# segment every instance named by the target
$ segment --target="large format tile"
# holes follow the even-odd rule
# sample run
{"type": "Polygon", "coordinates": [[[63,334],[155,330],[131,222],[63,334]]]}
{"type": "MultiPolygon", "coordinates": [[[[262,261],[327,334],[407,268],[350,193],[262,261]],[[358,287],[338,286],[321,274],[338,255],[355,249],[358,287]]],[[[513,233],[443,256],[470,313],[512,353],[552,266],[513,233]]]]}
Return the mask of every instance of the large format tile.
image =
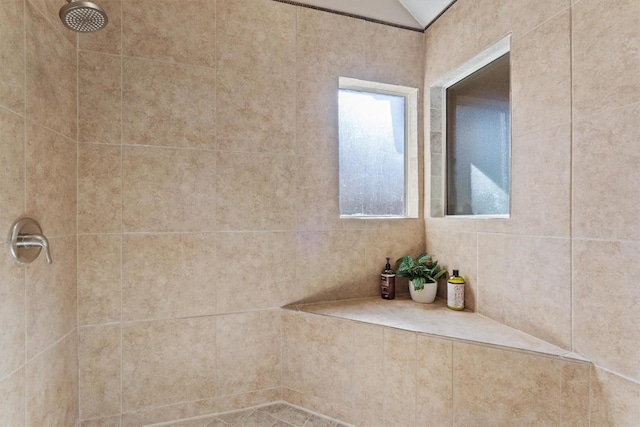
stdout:
{"type": "Polygon", "coordinates": [[[75,426],[78,420],[78,391],[77,338],[75,333],[71,333],[67,337],[27,364],[25,376],[27,395],[26,409],[27,425],[32,426],[75,426]]]}
{"type": "Polygon", "coordinates": [[[454,426],[488,426],[517,424],[523,426],[556,425],[584,425],[585,420],[584,413],[585,405],[588,400],[588,369],[579,370],[580,379],[568,374],[565,368],[577,364],[527,354],[456,342],[453,345],[453,354],[454,426]],[[568,387],[575,392],[570,394],[562,393],[568,387]],[[579,381],[584,386],[576,389],[575,384],[579,381]],[[576,404],[575,398],[582,403],[576,404]]]}
{"type": "Polygon", "coordinates": [[[590,418],[592,426],[609,426],[632,427],[637,425],[638,419],[640,419],[640,407],[637,402],[640,401],[640,383],[631,381],[594,366],[592,369],[591,380],[591,411],[590,418]]]}
{"type": "Polygon", "coordinates": [[[118,235],[79,235],[78,240],[79,249],[77,261],[78,279],[77,289],[78,301],[78,321],[79,325],[107,323],[121,320],[121,255],[122,238],[118,235]]]}
{"type": "Polygon", "coordinates": [[[402,331],[390,328],[384,328],[384,375],[385,393],[383,406],[384,410],[384,426],[415,426],[416,418],[416,407],[417,403],[415,397],[417,390],[417,356],[416,352],[417,346],[417,333],[402,331]]]}
{"type": "Polygon", "coordinates": [[[76,47],[67,42],[62,34],[45,19],[34,7],[30,2],[26,2],[26,111],[29,118],[74,140],[77,132],[77,59],[76,47]]]}
{"type": "Polygon", "coordinates": [[[77,192],[78,204],[77,211],[78,233],[114,233],[122,231],[122,150],[120,146],[116,146],[96,144],[78,144],[78,185],[77,192]]]}
{"type": "Polygon", "coordinates": [[[638,353],[640,313],[638,306],[640,299],[640,290],[635,281],[640,275],[640,242],[614,242],[574,239],[573,246],[573,340],[574,351],[584,355],[597,364],[609,368],[640,381],[640,357],[638,353]]]}
{"type": "Polygon", "coordinates": [[[222,277],[218,273],[215,261],[215,234],[171,234],[153,235],[126,235],[123,240],[123,266],[122,315],[124,320],[136,320],[211,315],[216,313],[216,286],[222,277]]]}
{"type": "Polygon", "coordinates": [[[338,78],[327,78],[320,81],[299,81],[296,90],[296,143],[295,147],[297,154],[308,156],[317,156],[325,158],[333,158],[336,166],[335,174],[337,179],[338,137],[338,78]]]}
{"type": "Polygon", "coordinates": [[[571,298],[570,243],[567,239],[479,233],[478,238],[478,295],[480,313],[500,322],[518,329],[566,349],[571,348],[571,298]],[[552,271],[554,274],[540,274],[541,271],[552,271]]]}
{"type": "Polygon", "coordinates": [[[281,310],[247,313],[229,314],[216,317],[216,395],[221,396],[272,388],[281,387],[281,310]]]}
{"type": "Polygon", "coordinates": [[[135,323],[125,324],[123,328],[123,411],[127,412],[148,407],[156,407],[173,403],[193,401],[213,396],[215,392],[215,317],[201,317],[188,319],[135,323]]]}
{"type": "Polygon", "coordinates": [[[543,24],[525,36],[512,42],[511,63],[512,135],[516,137],[535,131],[544,130],[556,125],[571,122],[571,53],[570,30],[570,12],[566,11],[543,24]]]}
{"type": "Polygon", "coordinates": [[[640,101],[640,46],[638,42],[640,35],[640,3],[635,0],[621,0],[616,2],[614,7],[597,0],[582,0],[572,6],[572,36],[573,106],[576,117],[580,118],[601,113],[605,110],[640,101]]]}
{"type": "Polygon", "coordinates": [[[353,367],[352,376],[354,419],[356,425],[368,425],[372,426],[383,419],[385,399],[386,395],[385,380],[386,370],[381,368],[385,366],[384,353],[384,328],[380,326],[356,322],[352,324],[353,331],[353,367]]]}
{"type": "Polygon", "coordinates": [[[97,418],[120,413],[121,391],[121,325],[111,325],[109,326],[87,327],[80,328],[79,335],[78,364],[79,362],[80,419],[97,418]]]}
{"type": "Polygon", "coordinates": [[[47,237],[76,234],[77,193],[77,144],[54,132],[39,126],[30,124],[27,128],[26,161],[26,214],[36,219],[47,237]]]}
{"type": "Polygon", "coordinates": [[[214,57],[216,27],[215,16],[215,0],[195,0],[187,2],[177,2],[173,0],[137,0],[123,2],[123,18],[122,27],[124,55],[165,60],[200,65],[212,66],[214,57]]]}
{"type": "Polygon", "coordinates": [[[276,79],[284,78],[295,79],[296,65],[296,7],[267,0],[218,0],[217,5],[216,66],[219,71],[244,73],[253,70],[276,79]]]}
{"type": "Polygon", "coordinates": [[[296,218],[296,229],[305,231],[318,230],[332,230],[344,228],[344,222],[340,220],[339,203],[339,189],[338,166],[335,156],[328,157],[298,157],[296,168],[296,181],[297,185],[295,210],[296,218]]]}
{"type": "Polygon", "coordinates": [[[24,113],[24,93],[25,89],[24,74],[25,47],[24,40],[24,0],[1,0],[0,2],[3,12],[0,18],[0,57],[3,65],[0,69],[0,105],[17,112],[24,113]]]}
{"type": "Polygon", "coordinates": [[[293,228],[296,185],[295,178],[295,163],[297,158],[293,156],[282,156],[271,154],[256,154],[249,156],[242,153],[218,153],[217,174],[218,194],[216,208],[219,229],[229,231],[248,230],[289,230],[293,228]]]}
{"type": "Polygon", "coordinates": [[[24,212],[25,202],[25,128],[24,119],[16,114],[0,108],[0,179],[3,184],[0,188],[0,222],[1,226],[8,230],[10,224],[24,212]]]}
{"type": "Polygon", "coordinates": [[[121,85],[121,57],[91,52],[84,52],[80,51],[78,57],[78,141],[85,142],[121,143],[121,110],[122,106],[121,85]]]}
{"type": "Polygon", "coordinates": [[[15,262],[5,253],[0,260],[0,277],[2,277],[2,285],[0,289],[0,323],[2,327],[0,334],[0,380],[24,364],[25,358],[25,325],[25,273],[23,268],[15,262]]]}
{"type": "Polygon", "coordinates": [[[280,232],[231,232],[217,234],[215,240],[216,250],[216,268],[214,276],[217,281],[217,313],[230,313],[271,308],[275,309],[295,301],[300,293],[300,284],[295,281],[295,269],[282,264],[289,260],[295,259],[295,234],[280,232]]]}
{"type": "Polygon", "coordinates": [[[3,396],[0,400],[0,425],[7,426],[26,426],[25,415],[25,386],[24,369],[15,372],[10,376],[0,381],[0,396],[3,396]]]}
{"type": "Polygon", "coordinates": [[[637,125],[637,119],[640,115],[640,102],[636,104],[588,118],[575,120],[574,129],[572,205],[573,233],[575,237],[630,240],[640,240],[640,216],[638,212],[638,200],[640,200],[640,152],[638,148],[640,129],[637,125]]]}
{"type": "Polygon", "coordinates": [[[217,78],[216,118],[217,132],[216,138],[218,149],[225,151],[284,153],[291,154],[294,150],[296,122],[295,117],[296,84],[294,80],[275,79],[272,75],[253,72],[241,72],[233,71],[218,71],[217,78]]]}
{"type": "Polygon", "coordinates": [[[140,147],[123,147],[123,231],[213,231],[216,226],[216,153],[204,151],[140,147]]]}
{"type": "Polygon", "coordinates": [[[453,344],[452,340],[447,340],[417,335],[417,366],[416,373],[417,379],[416,404],[416,426],[426,427],[430,426],[435,427],[451,425],[453,414],[453,344]]]}
{"type": "Polygon", "coordinates": [[[79,49],[86,51],[91,51],[114,54],[121,54],[122,12],[122,0],[100,0],[99,5],[106,12],[108,19],[108,23],[106,27],[99,31],[90,33],[82,33],[78,34],[78,41],[79,49]]]}
{"type": "Polygon", "coordinates": [[[215,148],[215,70],[209,68],[128,58],[123,63],[123,142],[128,144],[151,145],[195,148],[215,148]]]}
{"type": "Polygon", "coordinates": [[[76,281],[76,240],[75,236],[48,239],[50,246],[53,263],[47,264],[43,254],[26,268],[27,315],[27,358],[31,359],[75,328],[77,320],[76,311],[76,281]]]}

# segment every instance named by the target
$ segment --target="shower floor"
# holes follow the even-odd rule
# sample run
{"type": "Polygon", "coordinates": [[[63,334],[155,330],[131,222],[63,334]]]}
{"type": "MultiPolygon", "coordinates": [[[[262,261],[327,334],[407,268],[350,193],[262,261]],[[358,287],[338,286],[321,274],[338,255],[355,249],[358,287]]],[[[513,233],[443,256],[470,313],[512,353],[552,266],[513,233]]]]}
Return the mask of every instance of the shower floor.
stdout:
{"type": "Polygon", "coordinates": [[[184,420],[154,424],[146,427],[350,427],[350,425],[339,421],[324,417],[315,413],[309,412],[285,403],[276,403],[271,405],[252,408],[244,410],[218,414],[184,420]]]}

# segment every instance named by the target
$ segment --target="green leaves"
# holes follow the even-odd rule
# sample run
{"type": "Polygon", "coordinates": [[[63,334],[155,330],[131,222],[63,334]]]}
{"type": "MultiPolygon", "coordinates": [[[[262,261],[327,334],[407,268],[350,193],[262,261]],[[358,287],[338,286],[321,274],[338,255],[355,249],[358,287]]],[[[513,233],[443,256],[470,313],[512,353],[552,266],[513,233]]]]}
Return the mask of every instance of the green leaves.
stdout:
{"type": "Polygon", "coordinates": [[[415,290],[420,290],[424,288],[424,283],[431,282],[435,282],[446,274],[446,270],[442,269],[438,269],[438,265],[437,261],[433,259],[431,255],[422,252],[415,260],[409,256],[404,256],[396,261],[396,275],[409,278],[412,282],[415,290]]]}

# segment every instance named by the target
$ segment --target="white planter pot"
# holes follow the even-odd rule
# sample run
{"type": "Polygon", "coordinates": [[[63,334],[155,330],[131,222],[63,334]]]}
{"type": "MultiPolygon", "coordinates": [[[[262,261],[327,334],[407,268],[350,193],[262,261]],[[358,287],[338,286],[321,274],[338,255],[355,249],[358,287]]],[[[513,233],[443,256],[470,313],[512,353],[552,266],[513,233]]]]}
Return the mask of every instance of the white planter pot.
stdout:
{"type": "Polygon", "coordinates": [[[435,299],[438,287],[438,283],[425,283],[423,289],[418,291],[414,290],[414,286],[412,281],[410,279],[409,284],[409,288],[412,299],[413,300],[420,303],[433,303],[435,299]]]}

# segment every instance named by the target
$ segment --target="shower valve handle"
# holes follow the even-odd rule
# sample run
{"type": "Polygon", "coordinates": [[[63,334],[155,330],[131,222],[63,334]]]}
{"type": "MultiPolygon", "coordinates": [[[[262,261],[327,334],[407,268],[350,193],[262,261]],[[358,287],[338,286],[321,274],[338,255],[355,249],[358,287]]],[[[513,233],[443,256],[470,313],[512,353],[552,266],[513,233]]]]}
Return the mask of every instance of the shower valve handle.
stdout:
{"type": "Polygon", "coordinates": [[[52,263],[52,260],[49,243],[47,239],[42,232],[40,225],[33,218],[21,218],[13,223],[9,231],[8,244],[9,251],[13,259],[20,264],[28,264],[35,260],[39,255],[43,249],[48,263],[52,263]]]}
{"type": "Polygon", "coordinates": [[[51,264],[52,260],[48,241],[46,237],[40,234],[30,235],[23,234],[18,236],[17,243],[17,247],[20,248],[22,247],[27,248],[39,247],[44,250],[46,259],[49,264],[51,264]]]}

